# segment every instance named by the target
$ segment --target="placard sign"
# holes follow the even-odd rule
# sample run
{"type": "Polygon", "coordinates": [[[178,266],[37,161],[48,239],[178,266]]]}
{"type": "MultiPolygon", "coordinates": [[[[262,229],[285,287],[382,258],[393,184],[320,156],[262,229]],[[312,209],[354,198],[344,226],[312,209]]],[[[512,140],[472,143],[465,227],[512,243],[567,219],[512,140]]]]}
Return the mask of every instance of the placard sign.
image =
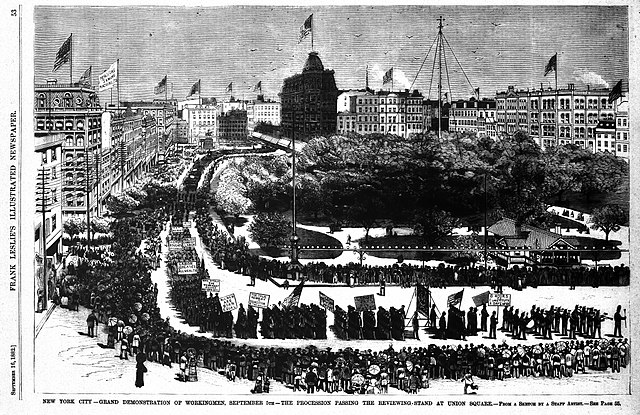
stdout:
{"type": "Polygon", "coordinates": [[[490,306],[510,306],[511,304],[511,294],[490,293],[489,298],[487,305],[490,306]]]}
{"type": "Polygon", "coordinates": [[[257,308],[267,308],[269,305],[270,295],[252,292],[250,292],[249,296],[248,305],[257,308]]]}
{"type": "Polygon", "coordinates": [[[183,238],[182,241],[182,247],[185,248],[195,248],[196,244],[196,238],[194,237],[189,237],[187,238],[183,238]]]}
{"type": "Polygon", "coordinates": [[[359,296],[354,297],[355,308],[357,312],[358,311],[376,310],[375,299],[374,295],[373,294],[369,295],[359,296]]]}
{"type": "Polygon", "coordinates": [[[195,274],[198,272],[197,265],[196,261],[185,261],[181,262],[178,262],[177,265],[178,274],[181,275],[191,274],[195,274]]]}
{"type": "Polygon", "coordinates": [[[191,224],[190,226],[190,222],[183,222],[183,228],[190,228],[191,224]]]}
{"type": "Polygon", "coordinates": [[[320,306],[324,307],[327,310],[334,312],[335,307],[334,300],[328,296],[321,292],[319,292],[319,298],[320,306]]]}
{"type": "Polygon", "coordinates": [[[202,291],[211,292],[220,292],[220,280],[218,279],[204,279],[201,281],[202,285],[202,291]]]}
{"type": "Polygon", "coordinates": [[[182,241],[173,239],[168,242],[169,250],[172,251],[179,251],[183,249],[183,247],[181,242],[182,241]]]}
{"type": "Polygon", "coordinates": [[[174,237],[182,237],[182,236],[184,229],[183,227],[179,226],[173,226],[171,229],[171,236],[174,237]]]}
{"type": "Polygon", "coordinates": [[[223,312],[226,312],[234,310],[238,308],[235,296],[235,294],[229,294],[229,295],[221,297],[220,298],[221,307],[223,312]]]}

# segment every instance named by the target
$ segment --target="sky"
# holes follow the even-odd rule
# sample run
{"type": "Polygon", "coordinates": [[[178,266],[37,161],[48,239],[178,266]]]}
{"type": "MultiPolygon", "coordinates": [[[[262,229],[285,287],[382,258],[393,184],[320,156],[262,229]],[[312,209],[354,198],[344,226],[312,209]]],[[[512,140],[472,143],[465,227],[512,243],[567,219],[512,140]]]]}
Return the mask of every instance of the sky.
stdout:
{"type": "MultiPolygon", "coordinates": [[[[612,87],[622,78],[627,83],[629,68],[628,34],[628,7],[586,6],[395,6],[340,6],[292,7],[288,6],[164,7],[35,7],[35,83],[53,79],[69,82],[69,64],[52,73],[57,50],[73,32],[73,82],[91,65],[93,85],[97,84],[98,75],[119,58],[120,100],[152,100],[154,86],[167,74],[169,97],[184,99],[195,82],[201,80],[202,96],[228,100],[227,86],[233,81],[233,96],[239,99],[255,99],[254,86],[261,80],[264,96],[276,99],[286,77],[300,73],[311,47],[310,36],[298,44],[299,28],[312,12],[314,46],[326,69],[333,69],[338,89],[364,88],[368,66],[370,88],[381,89],[384,71],[394,67],[394,91],[406,88],[419,89],[426,97],[437,98],[437,65],[433,78],[435,47],[431,48],[438,33],[438,16],[444,17],[445,60],[450,78],[443,78],[443,91],[450,91],[454,99],[470,98],[473,88],[480,88],[482,97],[490,97],[512,85],[519,89],[555,86],[554,73],[544,76],[545,65],[554,54],[558,53],[558,87],[573,83],[580,89],[589,85],[593,88],[612,87]]],[[[110,99],[109,91],[101,93],[101,100],[110,99]]]]}

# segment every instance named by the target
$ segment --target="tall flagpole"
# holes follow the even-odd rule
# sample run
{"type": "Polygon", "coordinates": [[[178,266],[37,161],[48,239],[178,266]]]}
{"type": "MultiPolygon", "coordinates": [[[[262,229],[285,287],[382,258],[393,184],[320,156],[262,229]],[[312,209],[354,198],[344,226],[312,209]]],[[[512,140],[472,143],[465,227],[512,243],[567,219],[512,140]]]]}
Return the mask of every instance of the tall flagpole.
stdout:
{"type": "Polygon", "coordinates": [[[117,59],[116,66],[116,71],[117,95],[117,107],[120,108],[120,91],[119,72],[120,74],[119,65],[119,59],[117,59]]]}
{"type": "Polygon", "coordinates": [[[72,39],[73,34],[71,32],[70,39],[70,85],[74,84],[73,83],[73,77],[72,72],[73,72],[72,68],[73,50],[73,37],[72,39]]]}
{"type": "MultiPolygon", "coordinates": [[[[311,46],[312,52],[314,49],[314,30],[313,25],[314,27],[313,18],[312,16],[311,21],[311,46]]],[[[312,15],[313,17],[313,14],[312,15]]]]}
{"type": "Polygon", "coordinates": [[[558,110],[559,103],[558,80],[558,55],[556,51],[555,58],[556,56],[555,75],[555,98],[556,96],[555,103],[555,130],[556,144],[558,144],[559,130],[558,132],[559,127],[558,110]]]}
{"type": "Polygon", "coordinates": [[[201,99],[201,79],[199,79],[198,84],[199,100],[199,105],[201,105],[202,104],[201,99]]]}

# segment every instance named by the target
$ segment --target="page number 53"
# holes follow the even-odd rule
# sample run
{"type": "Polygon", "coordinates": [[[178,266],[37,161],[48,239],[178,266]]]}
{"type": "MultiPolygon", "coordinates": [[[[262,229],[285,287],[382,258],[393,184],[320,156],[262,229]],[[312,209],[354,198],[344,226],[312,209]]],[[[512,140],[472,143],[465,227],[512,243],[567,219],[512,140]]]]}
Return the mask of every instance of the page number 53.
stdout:
{"type": "Polygon", "coordinates": [[[12,9],[11,11],[11,15],[12,17],[16,17],[17,15],[17,9],[12,9]]]}

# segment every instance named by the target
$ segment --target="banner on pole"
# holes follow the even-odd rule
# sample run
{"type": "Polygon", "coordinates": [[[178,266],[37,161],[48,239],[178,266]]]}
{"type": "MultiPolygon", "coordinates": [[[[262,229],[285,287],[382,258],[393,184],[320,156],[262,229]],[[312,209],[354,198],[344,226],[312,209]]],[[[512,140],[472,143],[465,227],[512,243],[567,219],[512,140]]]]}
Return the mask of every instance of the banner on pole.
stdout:
{"type": "Polygon", "coordinates": [[[511,294],[490,293],[489,295],[488,302],[487,306],[510,306],[511,304],[511,294]]]}
{"type": "Polygon", "coordinates": [[[474,303],[476,307],[482,306],[484,304],[488,303],[490,295],[490,291],[486,291],[486,292],[480,294],[472,297],[474,303]]]}
{"type": "Polygon", "coordinates": [[[319,292],[319,298],[320,306],[324,307],[327,310],[334,312],[335,306],[334,300],[328,296],[321,292],[319,292]]]}
{"type": "Polygon", "coordinates": [[[118,71],[118,62],[116,61],[106,70],[98,76],[99,80],[98,89],[100,92],[105,90],[110,89],[117,83],[118,71]]]}
{"type": "Polygon", "coordinates": [[[376,310],[375,298],[373,294],[369,295],[359,296],[354,297],[355,308],[357,312],[358,311],[376,310]]]}
{"type": "Polygon", "coordinates": [[[182,242],[179,240],[169,240],[168,243],[169,251],[179,251],[183,249],[182,242]]]}
{"type": "Polygon", "coordinates": [[[182,241],[182,247],[185,248],[195,248],[196,244],[196,238],[194,237],[189,237],[187,238],[183,238],[182,241]]]}
{"type": "Polygon", "coordinates": [[[218,279],[204,279],[201,281],[202,285],[202,291],[211,292],[220,292],[220,280],[218,279]]]}
{"type": "Polygon", "coordinates": [[[237,302],[236,301],[235,294],[229,294],[229,295],[221,297],[220,298],[221,307],[223,312],[233,311],[234,310],[238,308],[237,302]]]}
{"type": "Polygon", "coordinates": [[[248,305],[251,306],[255,308],[268,308],[269,305],[270,295],[253,292],[250,292],[249,296],[248,305]]]}
{"type": "Polygon", "coordinates": [[[429,288],[421,284],[417,284],[416,289],[416,307],[417,311],[426,317],[429,317],[430,299],[430,295],[429,288]]]}
{"type": "Polygon", "coordinates": [[[178,262],[177,265],[178,274],[181,275],[193,274],[197,274],[198,270],[196,261],[184,261],[182,262],[178,262]]]}

